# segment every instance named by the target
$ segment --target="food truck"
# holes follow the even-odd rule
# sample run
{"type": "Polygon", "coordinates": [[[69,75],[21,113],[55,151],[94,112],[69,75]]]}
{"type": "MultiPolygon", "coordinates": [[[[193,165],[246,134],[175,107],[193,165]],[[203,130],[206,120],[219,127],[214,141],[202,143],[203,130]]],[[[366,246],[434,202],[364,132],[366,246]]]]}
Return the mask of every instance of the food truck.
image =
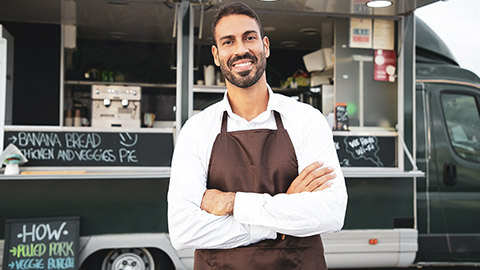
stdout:
{"type": "MultiPolygon", "coordinates": [[[[5,148],[12,143],[28,161],[20,166],[17,174],[8,174],[4,168],[0,177],[0,265],[5,269],[28,269],[9,260],[14,250],[7,245],[12,230],[12,220],[72,217],[78,221],[78,254],[73,258],[78,269],[193,269],[193,250],[175,250],[169,242],[167,223],[167,194],[171,159],[177,134],[190,116],[222,98],[225,90],[224,80],[212,61],[210,24],[215,7],[231,0],[113,0],[109,1],[77,0],[40,1],[34,0],[5,0],[0,3],[0,107],[0,144],[5,148]]],[[[368,0],[301,0],[267,1],[245,0],[247,4],[256,10],[270,39],[272,52],[267,64],[267,80],[274,91],[310,104],[322,111],[331,125],[349,196],[345,225],[341,232],[322,235],[328,268],[357,268],[460,265],[480,265],[480,177],[480,122],[479,117],[480,79],[470,71],[460,68],[450,51],[429,27],[414,16],[414,10],[435,0],[392,0],[389,7],[367,7],[368,0]]],[[[39,269],[30,260],[29,269],[39,269]]],[[[61,269],[58,263],[49,269],[61,269]]]]}

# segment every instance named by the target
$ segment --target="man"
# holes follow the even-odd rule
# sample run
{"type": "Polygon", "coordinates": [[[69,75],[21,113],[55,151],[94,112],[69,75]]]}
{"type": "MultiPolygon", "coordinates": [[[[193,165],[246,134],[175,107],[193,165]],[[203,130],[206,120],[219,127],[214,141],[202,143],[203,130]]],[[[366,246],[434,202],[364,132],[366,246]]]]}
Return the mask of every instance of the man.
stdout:
{"type": "Polygon", "coordinates": [[[212,29],[215,45],[211,46],[214,61],[226,78],[227,91],[223,100],[211,106],[187,121],[178,138],[173,158],[168,199],[169,232],[173,246],[178,249],[195,248],[194,269],[326,269],[320,233],[340,230],[343,225],[347,196],[344,180],[333,143],[331,130],[322,114],[310,106],[272,92],[266,81],[266,58],[270,56],[269,40],[263,33],[261,23],[254,11],[242,3],[232,3],[220,7],[214,18],[212,29]]]}

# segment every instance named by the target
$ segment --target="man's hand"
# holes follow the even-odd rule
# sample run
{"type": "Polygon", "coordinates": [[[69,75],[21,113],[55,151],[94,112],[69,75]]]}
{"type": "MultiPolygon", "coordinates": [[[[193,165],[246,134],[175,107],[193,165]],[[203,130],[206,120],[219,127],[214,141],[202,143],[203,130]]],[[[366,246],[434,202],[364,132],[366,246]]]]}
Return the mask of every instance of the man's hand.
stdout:
{"type": "Polygon", "coordinates": [[[336,175],[333,171],[333,167],[329,167],[319,168],[324,164],[321,162],[314,162],[305,168],[294,180],[291,184],[287,191],[287,194],[300,193],[305,191],[310,192],[319,191],[327,188],[331,186],[332,182],[328,181],[334,179],[336,175]]]}
{"type": "Polygon", "coordinates": [[[209,213],[220,216],[227,215],[232,215],[233,211],[235,196],[235,192],[223,192],[219,190],[215,189],[207,189],[203,196],[201,204],[201,209],[206,211],[209,213]]]}

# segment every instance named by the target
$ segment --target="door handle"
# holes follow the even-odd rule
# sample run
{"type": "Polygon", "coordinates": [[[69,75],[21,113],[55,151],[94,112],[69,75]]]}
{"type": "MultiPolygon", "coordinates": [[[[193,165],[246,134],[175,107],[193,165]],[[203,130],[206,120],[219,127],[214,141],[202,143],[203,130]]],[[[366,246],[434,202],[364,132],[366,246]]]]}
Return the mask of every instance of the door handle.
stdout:
{"type": "Polygon", "coordinates": [[[445,163],[443,166],[443,181],[446,186],[453,186],[455,185],[457,181],[456,176],[456,167],[454,164],[450,163],[445,163]]]}

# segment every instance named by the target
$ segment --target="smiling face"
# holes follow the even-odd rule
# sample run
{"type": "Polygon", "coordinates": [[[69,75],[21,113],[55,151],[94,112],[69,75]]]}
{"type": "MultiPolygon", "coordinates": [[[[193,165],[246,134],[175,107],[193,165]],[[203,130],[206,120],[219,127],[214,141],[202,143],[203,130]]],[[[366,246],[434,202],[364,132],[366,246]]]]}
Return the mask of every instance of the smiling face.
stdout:
{"type": "Polygon", "coordinates": [[[259,26],[255,20],[245,15],[229,15],[221,19],[216,26],[214,38],[217,45],[212,46],[212,52],[216,66],[219,66],[227,81],[236,86],[242,88],[247,88],[255,84],[264,76],[266,67],[266,59],[270,55],[269,46],[269,42],[267,37],[262,38],[260,32],[259,26]]]}

